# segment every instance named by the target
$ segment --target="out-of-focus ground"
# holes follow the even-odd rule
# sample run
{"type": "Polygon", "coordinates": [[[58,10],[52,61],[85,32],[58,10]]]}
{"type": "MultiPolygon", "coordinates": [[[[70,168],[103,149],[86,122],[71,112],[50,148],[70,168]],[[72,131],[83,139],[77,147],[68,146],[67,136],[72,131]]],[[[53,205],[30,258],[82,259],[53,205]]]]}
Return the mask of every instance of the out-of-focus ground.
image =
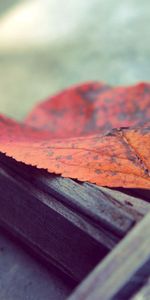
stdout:
{"type": "Polygon", "coordinates": [[[13,0],[0,1],[0,112],[21,120],[33,106],[38,101],[72,84],[89,80],[98,80],[105,81],[113,85],[122,85],[131,84],[141,81],[150,81],[150,0],[128,0],[124,1],[116,0],[28,0],[25,1],[13,0]]]}

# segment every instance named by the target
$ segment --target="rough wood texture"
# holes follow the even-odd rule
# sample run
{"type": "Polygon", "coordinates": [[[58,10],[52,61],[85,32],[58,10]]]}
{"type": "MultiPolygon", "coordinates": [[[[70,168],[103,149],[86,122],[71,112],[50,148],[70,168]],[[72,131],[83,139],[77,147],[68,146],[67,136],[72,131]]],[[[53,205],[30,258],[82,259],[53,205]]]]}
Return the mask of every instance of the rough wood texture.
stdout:
{"type": "Polygon", "coordinates": [[[97,300],[101,299],[106,300],[127,300],[136,290],[138,288],[143,285],[150,274],[150,236],[149,232],[150,222],[150,214],[148,214],[134,228],[119,244],[94,270],[68,299],[69,300],[97,300]]]}
{"type": "Polygon", "coordinates": [[[23,242],[48,263],[51,262],[66,273],[76,281],[82,280],[95,266],[128,232],[143,216],[149,208],[150,204],[143,200],[141,205],[137,203],[138,199],[130,196],[122,196],[122,192],[103,188],[99,188],[94,185],[74,181],[57,176],[53,176],[42,170],[27,166],[1,154],[0,157],[0,191],[1,195],[0,202],[0,224],[23,242]]]}

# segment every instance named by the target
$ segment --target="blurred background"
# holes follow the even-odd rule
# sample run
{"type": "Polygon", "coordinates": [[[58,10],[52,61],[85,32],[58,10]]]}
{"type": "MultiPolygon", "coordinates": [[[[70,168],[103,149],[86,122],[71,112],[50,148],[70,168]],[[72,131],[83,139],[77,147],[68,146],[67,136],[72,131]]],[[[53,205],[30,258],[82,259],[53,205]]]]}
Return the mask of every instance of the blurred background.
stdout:
{"type": "Polygon", "coordinates": [[[124,1],[116,0],[7,0],[0,0],[0,112],[17,119],[22,120],[32,107],[40,100],[60,90],[73,84],[90,80],[101,80],[113,85],[122,85],[133,84],[139,81],[150,81],[150,0],[128,0],[124,1]]]}

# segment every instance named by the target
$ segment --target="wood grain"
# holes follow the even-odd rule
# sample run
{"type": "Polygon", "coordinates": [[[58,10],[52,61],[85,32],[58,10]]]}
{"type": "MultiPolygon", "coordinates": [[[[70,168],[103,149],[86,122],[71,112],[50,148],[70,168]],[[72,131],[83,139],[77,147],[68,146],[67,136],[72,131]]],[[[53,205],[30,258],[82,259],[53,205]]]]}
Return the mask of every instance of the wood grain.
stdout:
{"type": "Polygon", "coordinates": [[[0,202],[0,224],[31,249],[48,264],[52,263],[62,270],[76,281],[79,282],[106,256],[143,216],[149,208],[150,204],[143,200],[141,206],[136,204],[136,198],[130,196],[126,196],[126,200],[122,201],[120,191],[116,191],[111,193],[111,189],[98,188],[97,186],[79,182],[52,175],[45,171],[17,162],[13,159],[7,157],[3,154],[0,154],[0,191],[1,195],[0,202]],[[128,204],[131,200],[132,206],[128,204]]]}
{"type": "Polygon", "coordinates": [[[138,288],[143,285],[150,274],[150,236],[149,232],[150,222],[150,213],[132,229],[132,230],[106,258],[95,269],[75,291],[67,300],[97,300],[101,299],[106,300],[127,300],[136,290],[138,288]]]}

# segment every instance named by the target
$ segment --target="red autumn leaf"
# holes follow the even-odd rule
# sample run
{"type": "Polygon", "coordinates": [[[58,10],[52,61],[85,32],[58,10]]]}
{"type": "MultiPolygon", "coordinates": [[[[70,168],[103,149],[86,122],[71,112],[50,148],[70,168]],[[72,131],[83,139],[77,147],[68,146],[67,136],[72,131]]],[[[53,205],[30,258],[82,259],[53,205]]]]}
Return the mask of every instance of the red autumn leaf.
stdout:
{"type": "Polygon", "coordinates": [[[20,124],[1,116],[0,121],[1,136],[0,139],[0,151],[24,163],[47,169],[51,172],[67,177],[75,178],[83,181],[87,181],[102,185],[113,187],[127,187],[150,188],[150,126],[150,84],[142,84],[131,87],[122,87],[114,88],[98,83],[89,83],[87,84],[78,86],[65,91],[56,96],[52,97],[45,102],[37,106],[29,116],[24,124],[20,124]],[[130,126],[130,128],[119,129],[115,129],[108,133],[105,132],[119,126],[130,126]]]}
{"type": "Polygon", "coordinates": [[[64,137],[68,138],[70,137],[81,136],[98,133],[103,133],[114,128],[133,126],[141,126],[145,122],[150,122],[150,84],[143,83],[129,87],[121,87],[113,88],[101,83],[96,82],[77,86],[66,90],[59,94],[48,99],[36,107],[26,119],[26,124],[33,126],[40,129],[47,129],[51,133],[51,137],[58,138],[64,137]]]}

